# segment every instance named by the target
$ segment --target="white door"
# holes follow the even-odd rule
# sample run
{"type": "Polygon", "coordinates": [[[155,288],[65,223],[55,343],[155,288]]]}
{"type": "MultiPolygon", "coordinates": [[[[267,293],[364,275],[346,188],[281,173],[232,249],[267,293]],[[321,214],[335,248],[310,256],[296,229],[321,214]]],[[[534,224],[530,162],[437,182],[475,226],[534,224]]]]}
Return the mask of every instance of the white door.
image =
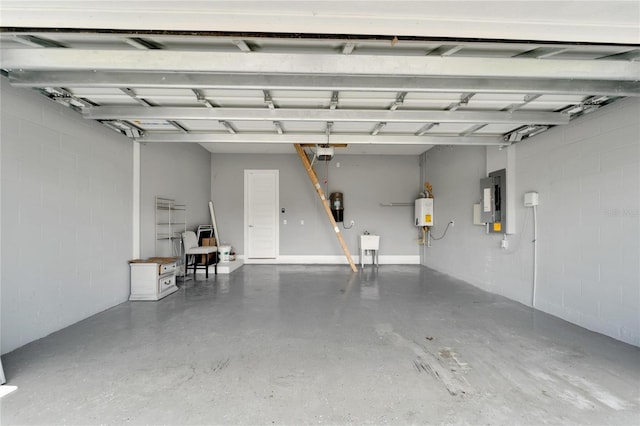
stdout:
{"type": "Polygon", "coordinates": [[[245,257],[251,259],[270,258],[274,259],[278,256],[279,248],[279,223],[278,216],[279,194],[279,170],[245,170],[244,180],[245,198],[245,257]]]}

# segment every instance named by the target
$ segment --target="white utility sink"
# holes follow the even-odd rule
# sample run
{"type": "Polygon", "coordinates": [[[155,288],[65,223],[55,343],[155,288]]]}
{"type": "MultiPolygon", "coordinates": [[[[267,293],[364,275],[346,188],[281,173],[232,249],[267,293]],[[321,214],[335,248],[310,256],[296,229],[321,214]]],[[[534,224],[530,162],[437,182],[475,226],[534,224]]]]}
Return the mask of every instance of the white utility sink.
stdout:
{"type": "Polygon", "coordinates": [[[376,265],[376,267],[379,263],[378,254],[379,247],[380,237],[379,235],[361,235],[359,240],[360,244],[360,263],[363,268],[364,266],[364,258],[367,251],[371,251],[372,263],[376,265]]]}
{"type": "Polygon", "coordinates": [[[380,237],[379,235],[361,235],[360,238],[360,249],[363,250],[377,250],[379,249],[379,245],[380,237]]]}

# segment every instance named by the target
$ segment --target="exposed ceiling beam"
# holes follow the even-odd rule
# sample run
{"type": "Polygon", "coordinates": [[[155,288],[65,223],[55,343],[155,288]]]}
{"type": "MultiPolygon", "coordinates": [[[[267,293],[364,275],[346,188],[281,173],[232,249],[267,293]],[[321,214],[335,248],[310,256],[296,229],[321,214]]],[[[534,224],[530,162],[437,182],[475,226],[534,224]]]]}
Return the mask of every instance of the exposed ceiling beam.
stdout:
{"type": "Polygon", "coordinates": [[[174,120],[167,120],[167,122],[178,130],[185,133],[188,133],[188,131],[183,125],[178,122],[174,120]]]}
{"type": "Polygon", "coordinates": [[[19,43],[30,46],[34,47],[43,48],[66,48],[66,45],[63,44],[54,40],[53,40],[39,36],[31,35],[13,35],[13,40],[19,43]]]}
{"type": "Polygon", "coordinates": [[[256,75],[234,74],[111,71],[41,71],[13,70],[8,73],[11,84],[17,87],[66,87],[89,88],[114,88],[127,87],[200,89],[299,90],[412,92],[433,93],[456,92],[497,93],[579,94],[593,95],[640,96],[640,81],[619,81],[556,79],[515,79],[462,77],[396,76],[283,75],[265,74],[256,75]]]}
{"type": "Polygon", "coordinates": [[[145,38],[139,37],[129,37],[124,39],[125,43],[126,43],[136,48],[141,50],[156,49],[164,49],[164,45],[153,40],[145,38]]]}
{"type": "Polygon", "coordinates": [[[606,59],[626,60],[635,61],[639,61],[640,59],[640,49],[634,49],[632,50],[623,52],[611,55],[609,55],[598,58],[599,60],[606,59]]]}
{"type": "Polygon", "coordinates": [[[243,40],[239,39],[237,40],[232,40],[232,43],[236,45],[242,52],[250,52],[252,51],[248,44],[243,40]]]}
{"type": "Polygon", "coordinates": [[[224,120],[219,120],[219,123],[226,128],[229,133],[232,134],[236,134],[237,132],[233,126],[231,124],[224,120]]]}
{"type": "MultiPolygon", "coordinates": [[[[168,133],[158,132],[156,133],[146,133],[137,140],[143,142],[163,143],[170,142],[199,143],[299,143],[324,144],[328,142],[325,133],[313,134],[293,134],[289,133],[281,135],[274,133],[243,133],[239,134],[217,133],[168,133]]],[[[503,146],[509,144],[498,136],[470,136],[466,137],[454,136],[450,137],[442,136],[387,135],[372,136],[367,134],[358,135],[348,134],[337,134],[331,133],[331,143],[362,144],[403,145],[482,145],[503,146]]]]}
{"type": "Polygon", "coordinates": [[[471,98],[477,94],[475,93],[463,93],[460,97],[460,101],[449,104],[446,108],[446,110],[451,111],[455,111],[459,109],[459,108],[463,106],[467,106],[471,98]]]}
{"type": "Polygon", "coordinates": [[[349,42],[345,44],[342,49],[342,54],[347,55],[351,54],[353,51],[355,47],[355,43],[349,42]]]}
{"type": "Polygon", "coordinates": [[[134,90],[130,88],[120,88],[121,91],[129,96],[137,102],[143,106],[152,106],[152,104],[145,99],[138,97],[134,90]]]}
{"type": "Polygon", "coordinates": [[[450,56],[459,51],[465,46],[462,45],[445,45],[437,48],[429,52],[428,55],[435,56],[441,56],[443,57],[450,56]]]}
{"type": "Polygon", "coordinates": [[[339,91],[333,91],[332,94],[330,104],[330,109],[336,109],[338,105],[339,101],[339,91]]]}
{"type": "Polygon", "coordinates": [[[90,119],[105,120],[128,119],[154,119],[199,120],[254,121],[298,121],[367,122],[395,122],[422,123],[426,122],[475,123],[553,124],[557,125],[569,123],[569,115],[556,112],[522,111],[509,112],[499,111],[482,111],[396,110],[316,109],[298,109],[230,108],[166,107],[99,106],[85,109],[84,117],[90,119]]]}
{"type": "Polygon", "coordinates": [[[407,94],[407,92],[402,92],[398,94],[397,93],[396,99],[391,105],[389,109],[392,111],[394,111],[398,109],[398,107],[402,105],[407,94]]]}
{"type": "Polygon", "coordinates": [[[502,111],[507,111],[512,112],[517,110],[523,107],[529,103],[537,99],[542,95],[538,94],[528,94],[526,95],[525,95],[522,102],[517,103],[513,103],[502,109],[502,111]]]}
{"type": "Polygon", "coordinates": [[[467,136],[478,131],[479,130],[487,126],[487,124],[477,124],[473,126],[460,133],[460,136],[467,136]]]}
{"type": "Polygon", "coordinates": [[[138,138],[144,133],[141,129],[134,125],[130,123],[116,120],[117,121],[104,121],[101,123],[111,129],[128,137],[134,138],[138,138]]]}
{"type": "Polygon", "coordinates": [[[166,50],[137,50],[125,51],[77,49],[7,49],[2,52],[2,68],[9,69],[54,70],[58,69],[79,70],[177,71],[186,72],[328,74],[393,75],[403,76],[420,75],[463,77],[542,78],[559,78],[617,80],[636,80],[640,74],[640,62],[605,60],[541,60],[529,58],[482,58],[458,57],[402,56],[322,54],[256,53],[249,55],[239,52],[180,51],[166,50]]]}
{"type": "Polygon", "coordinates": [[[417,136],[422,136],[426,133],[432,128],[440,125],[438,124],[440,123],[427,123],[422,127],[414,134],[417,136]]]}
{"type": "Polygon", "coordinates": [[[275,106],[272,98],[271,95],[268,90],[263,90],[264,101],[265,105],[267,105],[269,109],[274,110],[275,108],[275,106]]]}
{"type": "Polygon", "coordinates": [[[568,48],[543,47],[540,47],[516,55],[513,57],[518,58],[528,58],[545,59],[565,52],[569,50],[568,48]]]}
{"type": "Polygon", "coordinates": [[[376,136],[387,124],[386,122],[380,122],[375,125],[370,134],[372,136],[376,136]]]}
{"type": "Polygon", "coordinates": [[[213,108],[214,106],[206,97],[206,96],[201,90],[197,89],[192,89],[193,92],[196,96],[197,101],[202,104],[209,108],[213,108]]]}

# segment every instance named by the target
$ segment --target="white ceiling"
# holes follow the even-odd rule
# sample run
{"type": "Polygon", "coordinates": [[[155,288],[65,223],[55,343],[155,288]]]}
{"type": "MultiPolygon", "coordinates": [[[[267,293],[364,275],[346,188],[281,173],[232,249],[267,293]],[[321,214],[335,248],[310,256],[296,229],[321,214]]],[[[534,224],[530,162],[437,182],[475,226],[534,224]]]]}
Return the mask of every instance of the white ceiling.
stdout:
{"type": "Polygon", "coordinates": [[[355,154],[418,154],[437,144],[504,144],[559,124],[625,96],[640,96],[640,1],[595,1],[405,2],[351,1],[293,2],[197,1],[1,1],[0,66],[13,85],[33,89],[117,130],[149,143],[175,142],[198,143],[213,152],[258,153],[294,153],[292,143],[349,143],[341,152],[355,154]]]}

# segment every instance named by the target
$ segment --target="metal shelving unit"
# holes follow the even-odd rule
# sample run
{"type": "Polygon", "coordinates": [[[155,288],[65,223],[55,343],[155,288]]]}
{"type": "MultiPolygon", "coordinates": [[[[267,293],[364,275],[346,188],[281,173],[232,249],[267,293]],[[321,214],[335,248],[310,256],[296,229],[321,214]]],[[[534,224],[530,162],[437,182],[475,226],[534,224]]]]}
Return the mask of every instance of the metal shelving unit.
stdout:
{"type": "Polygon", "coordinates": [[[178,204],[172,199],[160,197],[155,197],[155,254],[157,257],[168,256],[183,257],[183,252],[181,238],[181,233],[186,231],[186,205],[182,204],[178,204]]]}

